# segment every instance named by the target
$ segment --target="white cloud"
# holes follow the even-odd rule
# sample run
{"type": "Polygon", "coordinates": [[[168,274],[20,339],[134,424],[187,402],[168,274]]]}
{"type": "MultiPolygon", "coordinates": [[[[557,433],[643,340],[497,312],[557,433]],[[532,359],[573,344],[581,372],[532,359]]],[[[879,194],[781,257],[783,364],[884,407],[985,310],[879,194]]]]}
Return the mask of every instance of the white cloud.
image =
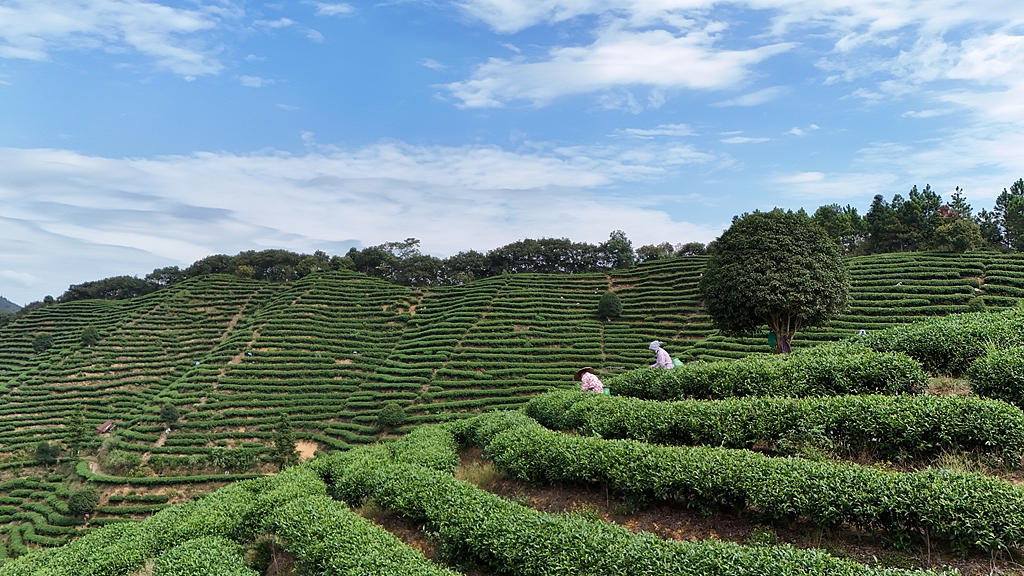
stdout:
{"type": "Polygon", "coordinates": [[[598,92],[626,86],[645,86],[657,89],[691,89],[714,90],[733,87],[748,78],[750,66],[794,47],[789,43],[777,43],[744,50],[715,49],[716,36],[709,29],[691,31],[681,35],[665,30],[634,31],[626,29],[623,22],[615,22],[599,31],[595,42],[587,46],[553,47],[542,61],[530,61],[521,56],[511,60],[494,58],[479,66],[468,80],[452,83],[446,86],[464,107],[499,107],[510,101],[527,100],[536,105],[544,105],[561,96],[598,92]]]}
{"type": "Polygon", "coordinates": [[[205,47],[197,34],[217,28],[223,17],[238,16],[226,6],[202,6],[192,9],[175,8],[141,0],[6,0],[0,7],[0,58],[46,60],[52,51],[91,49],[123,50],[128,47],[153,59],[157,66],[185,76],[215,74],[223,69],[213,50],[205,47]]]}
{"type": "Polygon", "coordinates": [[[860,173],[852,172],[831,174],[827,175],[822,172],[812,171],[778,175],[768,179],[768,184],[786,196],[823,203],[849,199],[861,202],[879,193],[889,196],[896,190],[901,178],[894,173],[860,173]]]}
{"type": "Polygon", "coordinates": [[[939,109],[926,109],[928,110],[914,111],[908,111],[900,115],[904,117],[918,118],[922,119],[935,117],[951,113],[953,110],[945,109],[947,110],[939,109]]]}
{"type": "Polygon", "coordinates": [[[305,33],[308,39],[314,42],[319,43],[324,42],[325,38],[322,33],[316,30],[312,29],[306,29],[305,33]]]}
{"type": "Polygon", "coordinates": [[[785,133],[790,134],[797,136],[802,136],[805,134],[804,130],[803,130],[798,127],[793,127],[787,132],[785,133]]]}
{"type": "Polygon", "coordinates": [[[672,136],[679,137],[697,135],[688,124],[663,124],[651,129],[628,128],[617,131],[619,133],[639,138],[650,138],[658,136],[672,136]]]}
{"type": "Polygon", "coordinates": [[[733,137],[722,139],[721,142],[728,144],[736,144],[759,143],[765,142],[770,140],[769,138],[759,137],[749,137],[733,136],[733,137]]]}
{"type": "Polygon", "coordinates": [[[40,279],[30,286],[0,284],[3,294],[25,301],[62,291],[68,284],[115,274],[143,274],[158,266],[186,264],[205,255],[265,247],[343,252],[351,245],[367,245],[412,236],[422,239],[425,251],[442,255],[470,248],[486,249],[528,236],[568,237],[593,242],[604,241],[609,230],[625,229],[635,243],[713,239],[721,230],[674,221],[667,213],[609,185],[663,178],[682,166],[712,162],[716,158],[685,146],[555,148],[538,145],[516,153],[495,147],[435,147],[386,142],[351,150],[319,147],[303,157],[274,152],[246,155],[211,153],[143,159],[112,159],[49,149],[0,149],[0,201],[5,207],[0,220],[0,268],[40,279]]]}
{"type": "Polygon", "coordinates": [[[280,103],[276,105],[278,107],[285,110],[290,111],[294,111],[300,109],[297,106],[280,103]]]}
{"type": "Polygon", "coordinates": [[[734,106],[747,107],[756,106],[776,99],[787,94],[791,91],[788,87],[782,86],[776,86],[763,89],[734,98],[722,101],[712,104],[712,106],[721,107],[730,107],[734,106]]]}
{"type": "Polygon", "coordinates": [[[433,70],[438,71],[445,69],[447,66],[441,63],[436,60],[430,58],[426,58],[419,61],[423,66],[433,70]]]}
{"type": "Polygon", "coordinates": [[[297,23],[289,18],[282,17],[282,18],[275,20],[257,20],[253,22],[254,25],[266,29],[276,29],[289,27],[297,23]]]}
{"type": "Polygon", "coordinates": [[[256,76],[244,75],[239,77],[239,82],[242,86],[249,87],[256,87],[256,88],[274,84],[276,82],[271,79],[266,79],[256,76]]]}
{"type": "Polygon", "coordinates": [[[317,9],[316,14],[319,16],[347,16],[352,14],[356,10],[351,5],[344,3],[316,3],[317,9]]]}

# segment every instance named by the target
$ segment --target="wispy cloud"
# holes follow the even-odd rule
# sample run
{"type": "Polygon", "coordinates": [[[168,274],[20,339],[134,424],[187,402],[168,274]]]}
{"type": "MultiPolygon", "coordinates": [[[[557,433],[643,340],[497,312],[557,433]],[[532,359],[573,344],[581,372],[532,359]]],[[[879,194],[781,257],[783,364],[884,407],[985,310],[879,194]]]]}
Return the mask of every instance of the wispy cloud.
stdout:
{"type": "Polygon", "coordinates": [[[774,86],[743,95],[738,97],[729,99],[712,104],[712,106],[721,107],[729,107],[733,106],[748,107],[760,105],[781,97],[791,92],[791,88],[784,86],[774,86]]]}
{"type": "Polygon", "coordinates": [[[242,86],[258,88],[261,87],[274,84],[276,82],[271,79],[266,79],[256,76],[244,75],[239,77],[239,82],[242,86]]]}
{"type": "Polygon", "coordinates": [[[769,138],[761,137],[750,137],[735,136],[727,138],[721,140],[722,143],[731,144],[737,144],[760,143],[766,142],[770,140],[769,138]]]}
{"type": "Polygon", "coordinates": [[[316,14],[319,16],[347,16],[353,14],[355,11],[354,7],[345,3],[320,3],[316,3],[317,9],[316,14]]]}
{"type": "Polygon", "coordinates": [[[715,90],[733,87],[747,78],[750,66],[794,47],[789,43],[777,43],[746,50],[719,49],[714,46],[716,37],[709,29],[695,30],[679,35],[667,30],[632,31],[619,21],[599,30],[596,42],[586,46],[560,47],[551,49],[544,60],[531,61],[521,56],[511,60],[494,58],[476,68],[470,79],[446,85],[448,89],[466,108],[499,107],[511,101],[524,100],[541,106],[563,96],[599,92],[621,87],[637,86],[659,89],[688,89],[715,90]]]}
{"type": "Polygon", "coordinates": [[[153,2],[138,0],[6,0],[0,7],[0,58],[46,60],[53,51],[93,49],[121,50],[130,48],[153,59],[157,66],[178,74],[192,77],[220,72],[223,68],[214,49],[204,46],[200,33],[215,29],[225,17],[233,18],[239,15],[226,4],[219,6],[202,6],[191,9],[175,8],[153,2]]]}
{"type": "Polygon", "coordinates": [[[686,124],[663,124],[653,128],[644,129],[636,128],[628,128],[617,131],[617,133],[639,138],[651,138],[659,136],[671,136],[675,137],[692,136],[696,134],[690,126],[686,124]]]}
{"type": "Polygon", "coordinates": [[[423,66],[433,70],[438,71],[445,69],[447,66],[441,63],[436,60],[429,58],[423,58],[420,62],[423,66]]]}
{"type": "MultiPolygon", "coordinates": [[[[0,154],[0,192],[5,208],[0,220],[0,268],[41,279],[32,290],[60,291],[70,283],[117,273],[143,273],[157,266],[186,263],[212,253],[273,246],[308,251],[323,248],[331,251],[413,236],[421,238],[427,251],[445,255],[469,248],[485,249],[528,236],[565,236],[588,241],[603,241],[610,230],[623,229],[638,243],[713,239],[720,230],[675,221],[665,212],[608,189],[598,195],[591,191],[626,180],[656,178],[681,165],[708,160],[689,147],[630,149],[573,147],[513,152],[494,147],[428,147],[388,142],[351,150],[323,147],[302,157],[278,153],[246,155],[212,153],[144,159],[112,159],[59,150],[2,150],[0,154]],[[57,266],[56,261],[77,261],[80,255],[91,268],[57,266]]],[[[24,300],[39,298],[23,290],[9,294],[24,300]]]]}

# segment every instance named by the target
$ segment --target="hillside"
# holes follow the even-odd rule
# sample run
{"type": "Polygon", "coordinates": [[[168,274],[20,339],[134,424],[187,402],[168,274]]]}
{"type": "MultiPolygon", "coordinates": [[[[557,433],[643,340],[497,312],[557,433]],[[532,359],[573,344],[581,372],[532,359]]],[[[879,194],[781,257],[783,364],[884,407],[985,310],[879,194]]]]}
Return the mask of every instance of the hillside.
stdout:
{"type": "Polygon", "coordinates": [[[2,296],[0,296],[0,313],[13,313],[18,311],[22,308],[14,303],[8,300],[2,296]]]}
{"type": "MultiPolygon", "coordinates": [[[[716,334],[699,307],[697,285],[705,259],[690,257],[652,262],[612,274],[551,275],[527,274],[497,276],[459,286],[422,290],[394,285],[347,270],[317,274],[283,285],[219,275],[199,276],[148,295],[124,301],[84,300],[43,307],[0,329],[0,451],[13,475],[39,440],[60,441],[75,406],[84,406],[90,427],[112,419],[119,426],[120,449],[143,462],[131,473],[151,476],[147,480],[96,477],[112,486],[175,485],[211,480],[200,475],[265,471],[253,462],[271,441],[271,428],[281,410],[288,413],[307,451],[342,449],[379,440],[377,413],[384,402],[400,402],[408,415],[404,426],[392,431],[401,435],[415,425],[466,417],[487,408],[520,406],[550,386],[573,387],[572,372],[589,364],[604,378],[653,361],[646,344],[656,338],[682,360],[732,358],[769,350],[764,338],[728,338],[716,334]],[[602,291],[613,289],[623,301],[624,317],[602,323],[594,314],[602,291]],[[157,411],[166,401],[178,405],[184,416],[166,436],[157,411]],[[52,335],[53,348],[36,353],[32,341],[40,334],[52,335]],[[85,347],[80,337],[87,326],[98,329],[100,341],[85,347]]],[[[922,317],[967,311],[969,302],[981,294],[989,307],[1010,306],[1024,293],[1024,258],[1016,255],[918,253],[851,258],[854,302],[848,313],[825,326],[799,334],[795,346],[847,337],[862,329],[871,331],[922,317]]],[[[45,494],[10,496],[23,487],[1,485],[0,494],[22,515],[46,503],[45,494]]],[[[107,506],[99,519],[146,515],[162,506],[107,506]]]]}

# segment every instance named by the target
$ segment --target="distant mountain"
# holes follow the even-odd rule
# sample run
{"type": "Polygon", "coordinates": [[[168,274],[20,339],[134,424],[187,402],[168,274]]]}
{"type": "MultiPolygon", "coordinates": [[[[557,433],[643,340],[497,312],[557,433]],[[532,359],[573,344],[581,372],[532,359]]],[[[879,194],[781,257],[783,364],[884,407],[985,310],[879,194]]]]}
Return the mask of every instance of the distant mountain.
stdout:
{"type": "Polygon", "coordinates": [[[21,307],[1,296],[0,297],[0,312],[7,312],[11,313],[19,311],[21,307]]]}

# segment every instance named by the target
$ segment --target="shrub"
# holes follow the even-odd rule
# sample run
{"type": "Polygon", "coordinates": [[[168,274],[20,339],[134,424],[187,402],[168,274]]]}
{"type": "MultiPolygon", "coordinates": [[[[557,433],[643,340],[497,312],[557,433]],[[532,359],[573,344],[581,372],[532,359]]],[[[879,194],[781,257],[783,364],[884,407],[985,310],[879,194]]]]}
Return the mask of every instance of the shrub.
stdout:
{"type": "Polygon", "coordinates": [[[613,291],[606,291],[601,297],[598,306],[597,313],[599,317],[606,318],[616,318],[622,316],[623,308],[620,298],[613,291]]]}
{"type": "Polygon", "coordinates": [[[166,403],[161,406],[159,413],[159,416],[162,421],[170,425],[178,421],[180,416],[179,409],[174,404],[166,403]]]}
{"type": "Polygon", "coordinates": [[[1024,452],[1024,411],[1000,401],[958,396],[899,395],[895,396],[872,395],[813,398],[744,398],[710,401],[692,400],[661,402],[560,390],[531,398],[525,412],[548,428],[577,431],[606,438],[633,439],[655,444],[717,446],[749,449],[756,445],[787,454],[799,454],[806,448],[827,447],[830,452],[850,456],[867,453],[876,458],[893,461],[936,456],[944,451],[989,453],[1013,467],[1019,466],[1024,452]]]}
{"type": "Polygon", "coordinates": [[[405,420],[407,415],[403,406],[396,402],[387,402],[379,411],[377,417],[378,424],[383,428],[388,429],[401,425],[405,420]]]}
{"type": "Polygon", "coordinates": [[[50,465],[56,462],[60,453],[60,445],[56,444],[52,445],[45,441],[40,441],[36,446],[34,454],[35,454],[35,460],[45,465],[50,465]]]}
{"type": "Polygon", "coordinates": [[[47,334],[37,334],[32,341],[32,347],[35,353],[40,353],[53,347],[53,339],[51,335],[47,334]]]}
{"type": "Polygon", "coordinates": [[[1002,400],[1012,403],[1018,406],[1024,406],[1024,349],[1017,348],[1002,350],[990,350],[987,355],[975,360],[968,370],[968,376],[973,392],[979,395],[1002,400]]]}
{"type": "Polygon", "coordinates": [[[187,541],[164,552],[156,558],[154,576],[259,576],[257,572],[247,567],[243,555],[244,549],[236,543],[218,536],[210,536],[187,541]]]}
{"type": "Polygon", "coordinates": [[[881,352],[901,352],[920,362],[925,370],[932,373],[956,376],[962,375],[976,359],[986,354],[990,348],[1001,349],[1024,345],[1024,308],[1015,308],[999,313],[965,313],[921,321],[876,332],[860,339],[864,345],[881,352]]]}
{"type": "Polygon", "coordinates": [[[89,485],[71,493],[68,499],[68,510],[70,515],[77,516],[81,516],[85,514],[91,514],[99,504],[100,500],[100,495],[97,489],[89,485]]]}
{"type": "Polygon", "coordinates": [[[81,343],[85,346],[91,346],[95,344],[99,341],[100,337],[98,330],[93,326],[87,326],[83,331],[81,337],[81,343]]]}
{"type": "Polygon", "coordinates": [[[975,547],[989,552],[1013,547],[1024,538],[1024,494],[1013,484],[981,475],[937,470],[898,474],[870,467],[793,458],[772,458],[752,451],[702,447],[696,448],[659,446],[633,441],[574,436],[548,431],[522,413],[481,415],[467,427],[465,435],[470,442],[481,446],[500,468],[522,480],[536,483],[597,482],[642,498],[685,499],[689,504],[709,511],[721,506],[751,507],[767,518],[789,520],[800,516],[824,526],[846,523],[868,530],[882,529],[897,537],[925,533],[931,537],[948,539],[955,548],[975,547]]]}
{"type": "Polygon", "coordinates": [[[824,344],[787,355],[754,354],[739,360],[688,363],[670,370],[642,368],[615,376],[607,382],[615,394],[657,400],[666,400],[686,398],[717,399],[741,396],[819,396],[874,393],[891,394],[921,392],[929,378],[917,363],[906,355],[895,353],[879,353],[852,342],[824,344]]]}

